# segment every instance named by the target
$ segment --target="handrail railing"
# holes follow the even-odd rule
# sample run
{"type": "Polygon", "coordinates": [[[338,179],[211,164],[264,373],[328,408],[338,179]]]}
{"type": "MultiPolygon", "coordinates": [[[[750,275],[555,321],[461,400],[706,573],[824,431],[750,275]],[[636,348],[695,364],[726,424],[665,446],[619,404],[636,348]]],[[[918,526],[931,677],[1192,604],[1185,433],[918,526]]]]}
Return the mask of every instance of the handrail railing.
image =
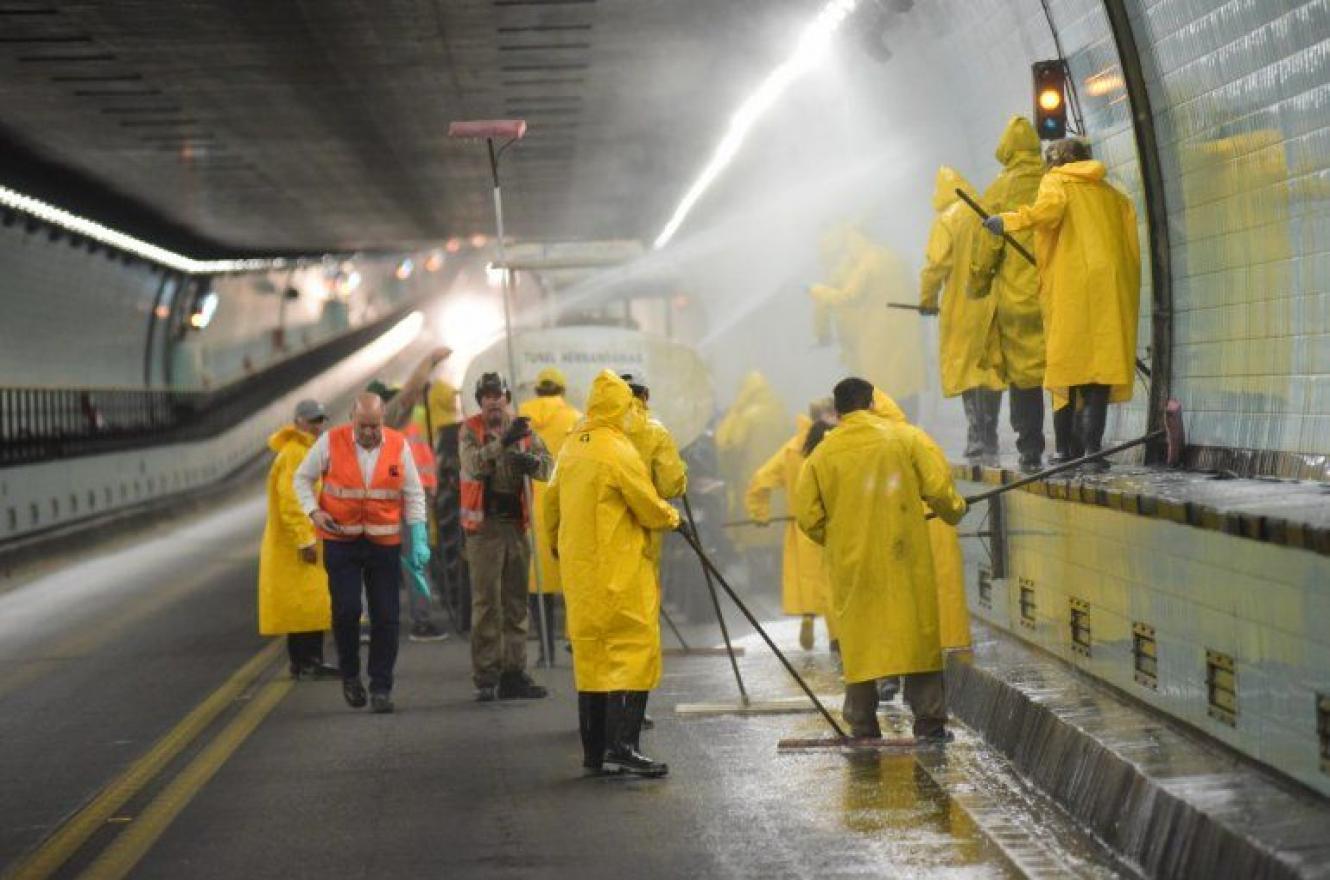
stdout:
{"type": "Polygon", "coordinates": [[[214,391],[180,391],[141,389],[0,387],[0,468],[197,439],[215,435],[330,368],[381,335],[403,316],[405,308],[214,391]]]}

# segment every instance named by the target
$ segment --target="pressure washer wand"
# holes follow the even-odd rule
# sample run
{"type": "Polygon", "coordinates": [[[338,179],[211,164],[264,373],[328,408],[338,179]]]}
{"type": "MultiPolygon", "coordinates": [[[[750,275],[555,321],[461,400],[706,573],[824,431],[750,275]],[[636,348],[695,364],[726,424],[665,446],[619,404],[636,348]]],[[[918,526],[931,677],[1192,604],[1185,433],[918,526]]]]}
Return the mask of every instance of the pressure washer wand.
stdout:
{"type": "Polygon", "coordinates": [[[710,572],[726,593],[776,656],[815,706],[840,739],[849,739],[848,735],[770,637],[753,614],[738,596],[701,547],[699,538],[694,530],[680,532],[699,558],[705,571],[710,572]]]}
{"type": "MultiPolygon", "coordinates": [[[[708,588],[727,652],[741,697],[742,704],[746,707],[751,703],[739,669],[726,622],[723,615],[707,561],[703,558],[703,572],[705,581],[708,588]]],[[[700,541],[700,537],[687,494],[683,493],[682,500],[685,513],[692,534],[700,541]]],[[[700,551],[700,544],[693,549],[700,551]]]]}
{"type": "MultiPolygon", "coordinates": [[[[954,193],[976,212],[982,219],[987,220],[990,216],[981,205],[961,188],[956,188],[954,193]]],[[[1002,235],[1003,239],[1019,253],[1032,265],[1036,265],[1035,257],[1008,233],[1004,231],[1002,235]]]]}
{"type": "MultiPolygon", "coordinates": [[[[1165,427],[1142,436],[1049,468],[966,498],[967,507],[1071,469],[1156,440],[1167,439],[1166,464],[1172,468],[1181,462],[1185,447],[1185,430],[1183,422],[1181,403],[1171,398],[1167,403],[1165,411],[1165,427]]],[[[936,514],[930,512],[925,519],[932,519],[936,514]]]]}

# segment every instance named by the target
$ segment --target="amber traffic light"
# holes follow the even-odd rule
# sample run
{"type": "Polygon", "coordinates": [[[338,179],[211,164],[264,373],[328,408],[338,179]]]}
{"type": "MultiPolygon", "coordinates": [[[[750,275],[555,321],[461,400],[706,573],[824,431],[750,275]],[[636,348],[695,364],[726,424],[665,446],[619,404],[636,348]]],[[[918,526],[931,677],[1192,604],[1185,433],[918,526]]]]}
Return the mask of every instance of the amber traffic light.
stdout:
{"type": "Polygon", "coordinates": [[[1035,62],[1032,67],[1035,99],[1035,126],[1041,140],[1052,140],[1066,137],[1067,119],[1065,96],[1066,90],[1066,66],[1061,60],[1035,62]]]}

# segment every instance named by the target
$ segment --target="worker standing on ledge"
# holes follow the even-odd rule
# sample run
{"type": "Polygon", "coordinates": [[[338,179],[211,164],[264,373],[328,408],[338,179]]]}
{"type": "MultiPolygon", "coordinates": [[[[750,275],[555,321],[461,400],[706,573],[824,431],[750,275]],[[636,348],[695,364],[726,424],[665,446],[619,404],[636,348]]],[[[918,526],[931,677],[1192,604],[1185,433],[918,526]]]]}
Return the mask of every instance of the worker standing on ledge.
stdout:
{"type": "Polygon", "coordinates": [[[797,485],[794,508],[798,525],[810,539],[824,546],[831,590],[830,610],[839,636],[846,688],[843,713],[855,737],[881,737],[877,716],[879,678],[903,675],[906,700],[914,714],[914,735],[918,741],[948,742],[940,644],[938,599],[931,548],[925,521],[924,503],[948,523],[958,523],[967,508],[948,472],[920,441],[915,429],[900,426],[873,413],[874,389],[868,381],[851,376],[834,387],[834,405],[841,421],[807,459],[797,485]]]}
{"type": "MultiPolygon", "coordinates": [[[[562,593],[559,566],[543,529],[542,500],[546,485],[542,480],[532,484],[532,504],[533,534],[537,551],[531,565],[528,580],[529,587],[528,614],[533,620],[540,611],[540,605],[544,606],[544,625],[535,629],[544,635],[541,644],[541,661],[553,658],[556,609],[555,596],[562,593]],[[539,601],[538,592],[544,594],[544,602],[539,601]]],[[[536,379],[536,398],[525,402],[519,408],[520,415],[530,420],[531,426],[553,460],[557,458],[568,433],[581,417],[581,413],[564,399],[567,379],[558,368],[549,367],[540,371],[536,379]]]]}
{"type": "Polygon", "coordinates": [[[369,650],[370,701],[373,713],[392,713],[393,671],[398,650],[401,573],[400,553],[403,525],[411,532],[413,563],[422,566],[428,561],[425,496],[403,434],[384,426],[384,403],[378,395],[367,391],[355,397],[350,423],[330,430],[315,442],[295,473],[294,483],[301,505],[322,539],[332,602],[333,623],[346,702],[355,709],[366,705],[366,692],[360,678],[359,631],[362,587],[368,603],[371,634],[369,650]],[[320,478],[323,488],[315,494],[320,478]]]}
{"type": "Polygon", "coordinates": [[[527,580],[531,557],[527,536],[530,520],[525,479],[548,481],[553,462],[541,439],[532,432],[528,418],[512,416],[509,386],[498,373],[483,373],[475,387],[475,399],[482,411],[466,420],[458,442],[461,465],[461,517],[466,536],[466,552],[472,581],[472,662],[477,701],[488,702],[497,699],[533,699],[547,697],[547,690],[533,681],[526,671],[526,637],[528,625],[527,580]]]}
{"type": "MultiPolygon", "coordinates": [[[[971,296],[989,296],[993,301],[1004,379],[1009,385],[1009,409],[1011,426],[1016,435],[1020,470],[1029,474],[1040,470],[1045,446],[1043,392],[1045,342],[1036,266],[1009,248],[1001,238],[985,235],[976,243],[971,260],[971,296]]],[[[1040,153],[1040,141],[1031,121],[1022,116],[1011,117],[994,154],[1004,168],[985,192],[981,202],[989,213],[1012,211],[1034,202],[1045,171],[1040,153]]],[[[1028,231],[1014,236],[1027,250],[1033,247],[1033,236],[1028,231]]]]}
{"type": "Polygon", "coordinates": [[[919,305],[922,316],[940,316],[940,377],[944,397],[961,396],[968,428],[964,457],[996,465],[999,449],[997,427],[1003,381],[1000,373],[1001,359],[993,298],[971,298],[971,258],[982,234],[978,220],[957,194],[957,189],[972,194],[970,186],[958,172],[944,165],[937,173],[932,205],[937,214],[930,230],[920,282],[919,305]]]}
{"type": "MultiPolygon", "coordinates": [[[[995,235],[1033,229],[1047,342],[1044,384],[1057,399],[1067,399],[1073,408],[1075,452],[1090,454],[1101,450],[1109,402],[1130,401],[1133,389],[1140,293],[1140,254],[1136,215],[1131,200],[1105,180],[1106,166],[1092,159],[1088,143],[1070,137],[1051,143],[1047,150],[1048,173],[1043,178],[1034,203],[989,217],[982,225],[995,235]]],[[[1087,470],[1107,470],[1107,461],[1085,466],[1087,470]]]]}
{"type": "Polygon", "coordinates": [[[298,679],[328,679],[341,677],[337,668],[324,664],[323,635],[332,625],[327,577],[320,563],[316,534],[296,495],[293,480],[294,473],[324,429],[328,417],[319,401],[306,399],[297,403],[293,422],[271,435],[267,444],[276,454],[269,471],[267,483],[268,513],[260,552],[258,614],[261,635],[286,634],[291,676],[298,679]]]}
{"type": "Polygon", "coordinates": [[[596,377],[589,395],[587,416],[565,445],[544,498],[545,527],[561,561],[573,654],[585,770],[596,774],[606,764],[641,776],[665,776],[669,767],[640,753],[639,746],[648,692],[659,684],[661,673],[658,584],[648,552],[651,531],[680,527],[679,513],[656,493],[643,461],[629,439],[638,418],[628,384],[607,369],[596,377]]]}

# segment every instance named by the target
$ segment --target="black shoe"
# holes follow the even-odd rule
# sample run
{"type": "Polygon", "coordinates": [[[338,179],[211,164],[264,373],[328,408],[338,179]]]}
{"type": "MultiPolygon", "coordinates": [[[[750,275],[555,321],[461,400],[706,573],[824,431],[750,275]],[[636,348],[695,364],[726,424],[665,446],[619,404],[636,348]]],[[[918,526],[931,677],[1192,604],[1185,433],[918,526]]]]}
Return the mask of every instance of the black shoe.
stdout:
{"type": "Polygon", "coordinates": [[[923,745],[944,745],[955,741],[954,733],[947,728],[937,732],[921,736],[917,735],[915,737],[916,744],[923,745]]]}
{"type": "Polygon", "coordinates": [[[524,671],[514,673],[504,673],[501,677],[498,692],[498,699],[541,699],[548,696],[548,690],[544,687],[537,684],[524,671]]]}
{"type": "Polygon", "coordinates": [[[379,714],[389,714],[394,712],[394,705],[389,694],[385,693],[375,692],[370,695],[370,708],[372,713],[379,714]]]}
{"type": "Polygon", "coordinates": [[[498,698],[497,694],[497,690],[495,686],[490,685],[477,687],[475,698],[477,702],[490,702],[494,701],[498,698]]]}
{"type": "Polygon", "coordinates": [[[344,698],[349,706],[353,708],[361,708],[365,706],[367,702],[367,696],[364,686],[358,678],[348,678],[343,680],[343,692],[344,698]]]}
{"type": "Polygon", "coordinates": [[[442,641],[449,638],[448,634],[440,629],[431,622],[427,621],[413,624],[408,637],[411,642],[427,642],[442,641]]]}
{"type": "Polygon", "coordinates": [[[293,676],[299,680],[336,680],[342,678],[340,668],[317,661],[299,667],[293,676]]]}
{"type": "Polygon", "coordinates": [[[621,745],[606,752],[604,763],[618,769],[618,771],[651,778],[663,777],[668,774],[668,767],[666,763],[656,761],[627,746],[621,745]]]}

